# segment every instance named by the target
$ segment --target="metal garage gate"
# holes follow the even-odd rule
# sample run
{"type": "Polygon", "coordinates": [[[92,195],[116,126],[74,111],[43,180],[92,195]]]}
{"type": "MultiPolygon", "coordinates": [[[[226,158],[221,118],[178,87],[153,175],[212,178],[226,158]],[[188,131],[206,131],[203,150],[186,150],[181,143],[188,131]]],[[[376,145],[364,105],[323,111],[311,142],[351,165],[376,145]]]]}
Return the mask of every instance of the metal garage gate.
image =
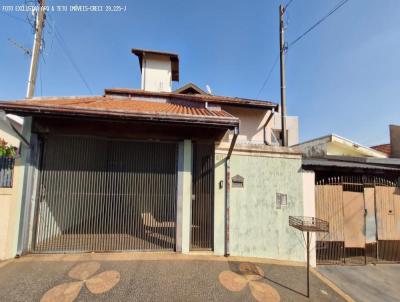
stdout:
{"type": "Polygon", "coordinates": [[[59,136],[50,136],[45,140],[41,169],[38,200],[36,212],[33,248],[33,252],[98,251],[151,250],[173,250],[175,246],[177,162],[177,143],[122,141],[83,137],[59,136]]]}

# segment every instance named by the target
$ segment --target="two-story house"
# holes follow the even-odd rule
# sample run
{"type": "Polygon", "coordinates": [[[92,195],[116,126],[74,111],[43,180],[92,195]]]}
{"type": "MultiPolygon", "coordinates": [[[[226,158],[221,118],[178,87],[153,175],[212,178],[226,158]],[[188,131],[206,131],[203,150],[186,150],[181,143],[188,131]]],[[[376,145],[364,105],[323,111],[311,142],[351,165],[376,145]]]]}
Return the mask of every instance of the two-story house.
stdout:
{"type": "MultiPolygon", "coordinates": [[[[25,117],[23,134],[30,146],[21,151],[25,166],[21,191],[18,242],[10,254],[51,252],[116,251],[173,251],[187,253],[197,250],[207,250],[217,255],[238,255],[304,261],[304,250],[298,242],[299,234],[288,226],[288,215],[304,215],[304,188],[313,183],[313,179],[305,177],[301,169],[301,154],[288,147],[279,146],[279,106],[272,102],[233,97],[211,95],[191,83],[173,91],[172,82],[179,80],[179,56],[172,53],[133,49],[133,53],[138,57],[141,74],[141,89],[107,88],[102,96],[82,97],[52,97],[0,102],[0,110],[25,117]]],[[[297,118],[288,117],[288,137],[291,144],[297,143],[298,136],[297,118]]]]}

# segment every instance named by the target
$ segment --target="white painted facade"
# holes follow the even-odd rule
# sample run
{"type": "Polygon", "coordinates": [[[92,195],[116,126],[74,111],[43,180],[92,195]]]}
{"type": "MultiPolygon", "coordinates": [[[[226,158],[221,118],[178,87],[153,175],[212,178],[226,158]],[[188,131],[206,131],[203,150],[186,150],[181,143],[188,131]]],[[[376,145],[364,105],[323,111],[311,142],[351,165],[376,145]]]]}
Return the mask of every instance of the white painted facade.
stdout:
{"type": "Polygon", "coordinates": [[[141,89],[148,91],[159,92],[172,92],[172,67],[170,58],[167,56],[152,54],[145,54],[143,57],[142,67],[141,82],[141,89]]]}

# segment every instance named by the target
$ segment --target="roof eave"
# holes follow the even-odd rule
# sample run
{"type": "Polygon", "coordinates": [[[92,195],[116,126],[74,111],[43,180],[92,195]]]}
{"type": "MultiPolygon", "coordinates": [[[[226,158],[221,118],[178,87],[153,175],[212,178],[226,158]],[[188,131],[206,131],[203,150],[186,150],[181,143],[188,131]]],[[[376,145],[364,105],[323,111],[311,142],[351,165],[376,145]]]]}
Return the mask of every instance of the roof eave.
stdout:
{"type": "Polygon", "coordinates": [[[29,107],[13,104],[0,104],[0,110],[4,110],[5,112],[25,116],[63,116],[76,117],[99,118],[105,118],[115,120],[129,120],[146,121],[160,123],[164,123],[192,125],[197,125],[230,129],[232,129],[239,126],[239,120],[236,118],[227,118],[212,116],[213,117],[193,116],[188,116],[172,114],[131,113],[122,113],[118,111],[102,111],[96,110],[56,108],[40,106],[29,106],[29,107]]]}

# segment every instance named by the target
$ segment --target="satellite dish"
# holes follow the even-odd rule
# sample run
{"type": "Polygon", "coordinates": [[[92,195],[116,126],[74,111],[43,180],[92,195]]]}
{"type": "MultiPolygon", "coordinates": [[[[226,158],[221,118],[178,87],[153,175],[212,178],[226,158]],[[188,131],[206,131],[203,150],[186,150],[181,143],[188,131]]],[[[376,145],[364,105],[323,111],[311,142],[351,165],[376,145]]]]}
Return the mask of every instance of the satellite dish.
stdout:
{"type": "Polygon", "coordinates": [[[207,89],[208,94],[212,94],[212,92],[210,87],[207,83],[206,87],[206,91],[207,89]]]}

